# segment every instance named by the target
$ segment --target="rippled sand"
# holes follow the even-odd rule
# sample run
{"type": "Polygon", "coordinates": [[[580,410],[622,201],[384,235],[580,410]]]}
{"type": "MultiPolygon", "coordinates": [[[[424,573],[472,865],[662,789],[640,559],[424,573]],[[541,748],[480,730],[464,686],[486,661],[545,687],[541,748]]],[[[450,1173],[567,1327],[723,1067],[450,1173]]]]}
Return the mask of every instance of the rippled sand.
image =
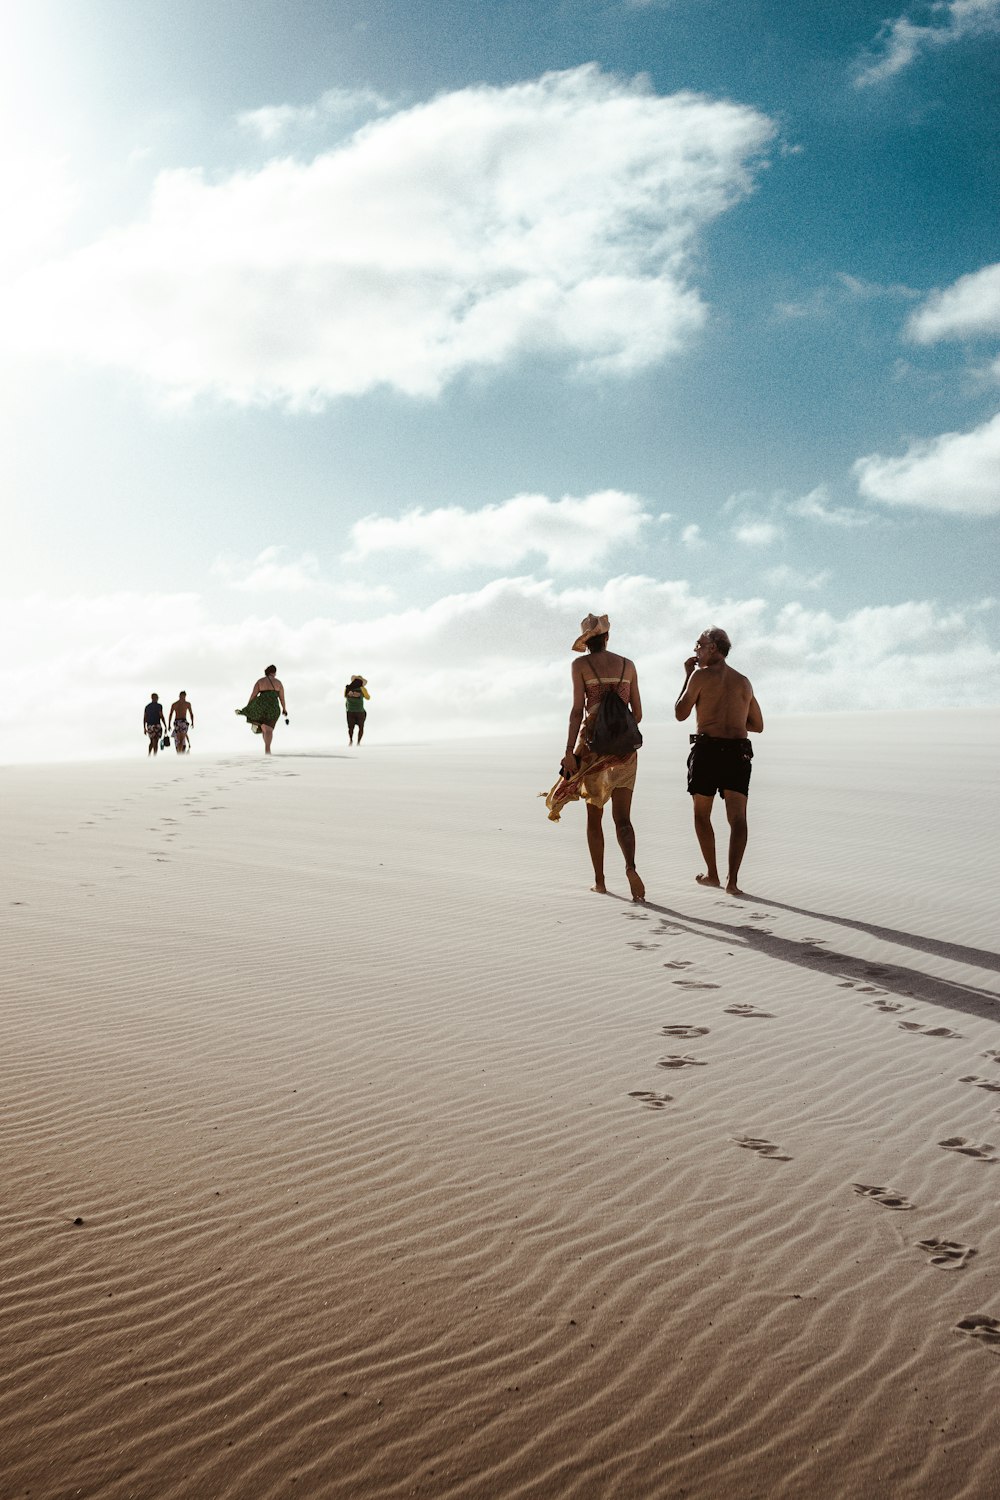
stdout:
{"type": "Polygon", "coordinates": [[[682,774],[687,736],[675,725],[647,734],[633,811],[649,905],[631,905],[609,826],[609,900],[590,895],[581,808],[550,825],[535,794],[551,782],[560,747],[532,742],[414,751],[365,743],[360,753],[263,758],[198,759],[3,772],[8,830],[0,893],[5,921],[0,1170],[0,1469],[4,1499],[327,1496],[972,1497],[993,1494],[995,1413],[1000,1390],[1000,973],[995,922],[999,713],[789,720],[769,725],[755,760],[744,903],[703,889],[682,774]]]}

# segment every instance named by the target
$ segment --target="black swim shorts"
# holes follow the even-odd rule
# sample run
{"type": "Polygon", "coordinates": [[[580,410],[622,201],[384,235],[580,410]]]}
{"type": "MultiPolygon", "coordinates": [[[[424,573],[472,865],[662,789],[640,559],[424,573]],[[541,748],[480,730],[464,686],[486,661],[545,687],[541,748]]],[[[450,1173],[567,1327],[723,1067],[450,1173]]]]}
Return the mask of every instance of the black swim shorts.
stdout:
{"type": "Polygon", "coordinates": [[[687,790],[692,795],[712,796],[731,790],[744,796],[748,795],[753,751],[749,738],[725,739],[702,734],[691,737],[692,743],[687,762],[687,790]]]}

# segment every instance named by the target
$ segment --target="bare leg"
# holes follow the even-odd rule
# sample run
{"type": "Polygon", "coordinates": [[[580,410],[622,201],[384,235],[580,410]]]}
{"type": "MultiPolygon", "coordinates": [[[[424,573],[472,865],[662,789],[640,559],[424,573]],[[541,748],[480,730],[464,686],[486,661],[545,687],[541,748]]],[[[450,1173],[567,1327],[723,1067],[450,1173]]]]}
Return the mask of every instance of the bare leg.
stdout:
{"type": "Polygon", "coordinates": [[[635,836],[630,817],[632,789],[618,788],[612,792],[612,810],[615,822],[617,838],[625,860],[626,874],[634,901],[642,901],[645,896],[645,887],[635,867],[635,836]]]}
{"type": "Polygon", "coordinates": [[[365,723],[364,717],[358,722],[358,745],[360,746],[363,738],[365,723]]]}
{"type": "Polygon", "coordinates": [[[706,874],[695,876],[699,884],[718,887],[722,886],[717,870],[715,838],[711,820],[713,797],[694,793],[693,797],[695,829],[701,851],[706,864],[706,874]]]}
{"type": "Polygon", "coordinates": [[[727,814],[730,830],[728,873],[726,889],[728,893],[735,895],[741,894],[738,885],[738,875],[746,846],[748,833],[746,812],[747,797],[736,792],[727,790],[724,794],[727,814]]]}
{"type": "Polygon", "coordinates": [[[587,840],[594,871],[595,883],[592,889],[595,893],[606,894],[604,871],[604,855],[603,808],[587,804],[587,840]]]}
{"type": "Polygon", "coordinates": [[[262,724],[261,729],[264,742],[264,751],[265,755],[271,755],[271,742],[273,734],[273,726],[266,724],[262,724]]]}

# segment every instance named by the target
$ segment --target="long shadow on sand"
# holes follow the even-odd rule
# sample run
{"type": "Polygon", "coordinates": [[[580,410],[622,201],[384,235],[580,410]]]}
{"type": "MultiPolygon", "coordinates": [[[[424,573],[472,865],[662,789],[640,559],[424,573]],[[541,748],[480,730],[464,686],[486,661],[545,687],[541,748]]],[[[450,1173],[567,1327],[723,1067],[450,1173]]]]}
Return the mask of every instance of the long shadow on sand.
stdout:
{"type": "MultiPolygon", "coordinates": [[[[902,997],[925,1001],[981,1018],[1000,1021],[1000,994],[974,986],[948,980],[900,965],[857,958],[813,943],[782,938],[754,923],[737,924],[692,916],[647,901],[644,908],[660,915],[691,933],[730,945],[738,944],[773,959],[827,975],[840,981],[891,992],[902,997]]],[[[883,930],[872,927],[864,929],[881,936],[883,930]]],[[[964,955],[976,950],[960,950],[964,955]]]]}
{"type": "Polygon", "coordinates": [[[951,960],[994,971],[1000,973],[1000,954],[987,950],[967,947],[953,943],[896,930],[855,919],[835,916],[744,893],[743,900],[867,933],[882,940],[951,960]]]}

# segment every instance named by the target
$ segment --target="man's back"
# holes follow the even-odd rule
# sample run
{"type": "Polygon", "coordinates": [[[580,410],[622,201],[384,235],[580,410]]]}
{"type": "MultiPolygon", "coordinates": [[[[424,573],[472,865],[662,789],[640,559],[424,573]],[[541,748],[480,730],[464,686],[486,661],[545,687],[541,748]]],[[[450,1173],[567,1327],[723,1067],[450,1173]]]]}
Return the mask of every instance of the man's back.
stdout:
{"type": "Polygon", "coordinates": [[[696,720],[699,732],[725,738],[742,738],[747,735],[749,711],[753,700],[753,691],[749,679],[725,664],[720,670],[705,670],[697,672],[696,720]]]}

